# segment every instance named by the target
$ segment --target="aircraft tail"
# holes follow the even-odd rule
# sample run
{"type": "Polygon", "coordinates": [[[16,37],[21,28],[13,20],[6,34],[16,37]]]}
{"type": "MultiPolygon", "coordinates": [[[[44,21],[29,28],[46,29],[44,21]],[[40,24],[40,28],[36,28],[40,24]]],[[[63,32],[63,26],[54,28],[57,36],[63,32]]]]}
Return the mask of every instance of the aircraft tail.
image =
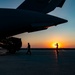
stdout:
{"type": "Polygon", "coordinates": [[[66,0],[26,0],[16,9],[23,9],[35,11],[45,13],[47,13],[53,10],[57,7],[62,7],[66,0]]]}

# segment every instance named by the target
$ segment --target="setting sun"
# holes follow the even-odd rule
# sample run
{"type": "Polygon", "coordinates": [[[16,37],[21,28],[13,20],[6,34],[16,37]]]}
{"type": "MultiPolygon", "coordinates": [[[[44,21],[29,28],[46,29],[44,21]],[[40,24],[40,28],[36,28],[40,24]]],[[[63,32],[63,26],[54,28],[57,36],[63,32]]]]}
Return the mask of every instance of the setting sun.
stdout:
{"type": "Polygon", "coordinates": [[[58,48],[61,48],[61,43],[57,42],[53,42],[55,43],[52,43],[52,48],[56,48],[56,43],[58,43],[58,48]]]}

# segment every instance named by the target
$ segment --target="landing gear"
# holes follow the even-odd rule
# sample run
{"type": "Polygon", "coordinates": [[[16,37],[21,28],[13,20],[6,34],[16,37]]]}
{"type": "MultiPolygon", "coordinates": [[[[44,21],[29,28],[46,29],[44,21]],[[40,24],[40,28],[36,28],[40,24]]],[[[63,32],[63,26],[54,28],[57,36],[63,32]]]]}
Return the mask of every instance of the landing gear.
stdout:
{"type": "Polygon", "coordinates": [[[8,53],[13,54],[17,51],[19,51],[22,45],[22,42],[20,38],[10,37],[5,39],[0,40],[0,47],[7,49],[8,53]]]}

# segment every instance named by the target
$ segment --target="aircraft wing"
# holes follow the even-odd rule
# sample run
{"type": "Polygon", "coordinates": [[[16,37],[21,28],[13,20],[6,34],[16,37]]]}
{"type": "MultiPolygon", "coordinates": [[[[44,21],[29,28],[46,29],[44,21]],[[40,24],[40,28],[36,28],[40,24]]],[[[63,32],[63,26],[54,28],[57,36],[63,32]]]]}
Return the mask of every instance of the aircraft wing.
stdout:
{"type": "Polygon", "coordinates": [[[53,10],[57,7],[62,7],[65,2],[65,0],[26,0],[18,7],[16,8],[18,9],[22,9],[35,11],[45,13],[51,12],[53,10]]]}
{"type": "Polygon", "coordinates": [[[12,36],[25,32],[31,32],[41,30],[49,28],[47,27],[55,26],[66,22],[68,21],[62,18],[57,17],[52,15],[45,14],[37,12],[26,10],[12,9],[0,9],[0,18],[1,16],[0,21],[0,26],[1,24],[0,29],[0,38],[12,36]]]}
{"type": "Polygon", "coordinates": [[[50,27],[60,25],[60,24],[68,22],[67,20],[60,18],[55,16],[49,15],[50,17],[48,22],[46,21],[41,22],[37,23],[33,23],[32,22],[31,27],[28,31],[28,32],[32,32],[42,30],[48,29],[46,28],[50,27]]]}

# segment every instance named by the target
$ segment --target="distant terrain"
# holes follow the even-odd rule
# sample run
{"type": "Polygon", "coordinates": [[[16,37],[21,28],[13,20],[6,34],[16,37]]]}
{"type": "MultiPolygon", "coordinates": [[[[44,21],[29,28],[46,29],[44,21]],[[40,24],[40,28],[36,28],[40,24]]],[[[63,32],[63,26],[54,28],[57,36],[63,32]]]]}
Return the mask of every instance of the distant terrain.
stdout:
{"type": "MultiPolygon", "coordinates": [[[[55,50],[55,48],[31,48],[31,50],[55,50]]],[[[75,48],[59,48],[59,50],[75,50],[75,48]]],[[[27,50],[27,48],[20,48],[23,50],[27,50]]]]}

